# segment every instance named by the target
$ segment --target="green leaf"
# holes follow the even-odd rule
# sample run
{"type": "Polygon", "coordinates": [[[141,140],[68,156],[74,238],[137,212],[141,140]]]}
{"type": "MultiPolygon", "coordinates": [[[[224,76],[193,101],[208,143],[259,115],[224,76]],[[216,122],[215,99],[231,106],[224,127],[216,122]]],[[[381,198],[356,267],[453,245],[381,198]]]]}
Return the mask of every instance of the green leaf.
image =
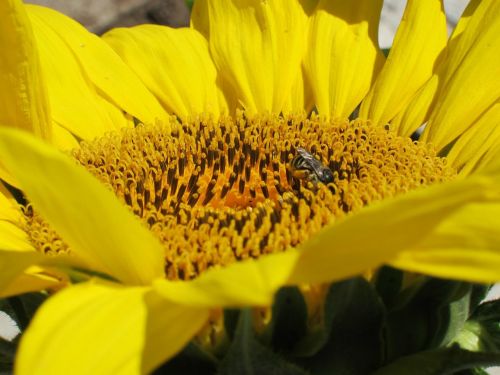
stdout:
{"type": "Polygon", "coordinates": [[[472,284],[472,288],[470,302],[470,315],[472,315],[480,304],[486,298],[488,293],[491,289],[493,285],[472,284]]]}
{"type": "Polygon", "coordinates": [[[375,287],[379,295],[382,299],[387,307],[393,304],[401,289],[403,280],[403,272],[388,266],[383,266],[385,267],[381,267],[377,273],[375,281],[375,287]]]}
{"type": "Polygon", "coordinates": [[[470,340],[473,343],[467,348],[472,349],[500,352],[500,300],[492,300],[484,303],[478,306],[472,316],[467,323],[461,338],[462,339],[457,341],[462,345],[462,340],[467,339],[465,331],[475,336],[470,340]]]}
{"type": "Polygon", "coordinates": [[[274,350],[278,352],[289,352],[306,333],[307,329],[307,306],[303,296],[299,289],[295,287],[283,287],[276,294],[272,308],[272,317],[269,325],[263,335],[260,339],[266,343],[270,343],[274,350]]]}
{"type": "Polygon", "coordinates": [[[251,310],[246,309],[241,312],[233,341],[226,355],[221,362],[217,372],[218,375],[231,375],[235,374],[242,375],[259,375],[263,374],[284,375],[306,375],[307,373],[295,365],[286,361],[280,356],[262,344],[256,339],[252,323],[252,317],[251,310]]]}
{"type": "Polygon", "coordinates": [[[431,278],[423,285],[418,287],[417,293],[412,293],[411,298],[404,296],[405,304],[396,303],[397,308],[389,312],[387,320],[387,360],[390,361],[402,356],[407,355],[424,350],[437,348],[448,344],[456,337],[461,330],[468,316],[471,288],[470,284],[459,282],[431,278]]]}
{"type": "Polygon", "coordinates": [[[458,371],[480,367],[486,367],[500,365],[500,353],[473,352],[461,349],[456,346],[453,347],[422,352],[417,353],[409,356],[403,357],[371,374],[374,375],[441,375],[454,374],[458,371]]]}
{"type": "Polygon", "coordinates": [[[217,365],[217,359],[205,351],[197,345],[191,342],[177,355],[152,373],[155,375],[165,374],[174,375],[186,375],[209,374],[215,373],[217,365]]]}
{"type": "Polygon", "coordinates": [[[324,374],[347,375],[364,375],[381,365],[383,349],[382,332],[385,319],[385,309],[382,302],[372,285],[362,278],[354,278],[349,280],[333,284],[328,294],[326,304],[326,327],[322,337],[316,337],[316,341],[303,342],[302,353],[314,354],[314,356],[305,358],[303,362],[304,368],[310,369],[313,374],[318,375],[324,374]],[[316,349],[322,347],[315,353],[311,348],[316,349]],[[309,351],[303,349],[309,345],[309,351]]]}
{"type": "Polygon", "coordinates": [[[240,314],[240,310],[238,309],[224,309],[224,325],[225,331],[229,339],[233,341],[235,333],[238,323],[240,314]]]}

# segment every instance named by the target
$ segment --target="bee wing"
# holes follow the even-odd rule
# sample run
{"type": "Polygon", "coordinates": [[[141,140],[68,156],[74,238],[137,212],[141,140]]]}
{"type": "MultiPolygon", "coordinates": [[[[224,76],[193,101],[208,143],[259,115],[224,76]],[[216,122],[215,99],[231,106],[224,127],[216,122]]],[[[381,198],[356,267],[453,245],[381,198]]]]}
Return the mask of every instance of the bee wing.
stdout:
{"type": "Polygon", "coordinates": [[[317,176],[322,176],[323,174],[323,169],[324,167],[322,163],[318,160],[313,157],[309,160],[309,164],[312,169],[317,176]]]}

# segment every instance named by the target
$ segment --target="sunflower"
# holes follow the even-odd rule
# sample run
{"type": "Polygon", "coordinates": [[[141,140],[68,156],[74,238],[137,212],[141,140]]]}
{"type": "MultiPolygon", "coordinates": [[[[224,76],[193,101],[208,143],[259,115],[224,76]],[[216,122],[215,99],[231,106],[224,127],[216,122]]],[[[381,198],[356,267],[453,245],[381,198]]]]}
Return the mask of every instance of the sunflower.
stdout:
{"type": "MultiPolygon", "coordinates": [[[[259,307],[242,313],[233,339],[241,341],[243,326],[254,325],[257,331],[281,324],[267,316],[274,299],[273,317],[281,294],[300,290],[310,323],[325,322],[322,314],[329,283],[362,274],[367,277],[384,264],[403,270],[449,279],[488,283],[500,280],[500,200],[497,126],[499,118],[500,3],[494,0],[472,1],[449,39],[443,6],[440,0],[409,0],[387,60],[377,46],[377,31],[382,1],[322,1],[198,0],[194,5],[190,27],[179,29],[149,25],[111,30],[100,38],[85,31],[81,26],[52,10],[11,0],[0,4],[2,56],[0,130],[1,175],[11,188],[2,190],[0,273],[1,294],[6,295],[69,285],[44,302],[22,339],[16,362],[17,373],[148,373],[178,353],[192,340],[199,347],[223,350],[228,319],[222,308],[259,307]],[[28,199],[20,210],[13,199],[13,187],[21,189],[28,199]],[[426,126],[418,143],[409,138],[424,122],[426,126]],[[32,135],[5,126],[27,129],[32,135]]],[[[229,356],[240,358],[233,346],[229,356]]],[[[363,278],[355,282],[368,288],[363,278]]]]}

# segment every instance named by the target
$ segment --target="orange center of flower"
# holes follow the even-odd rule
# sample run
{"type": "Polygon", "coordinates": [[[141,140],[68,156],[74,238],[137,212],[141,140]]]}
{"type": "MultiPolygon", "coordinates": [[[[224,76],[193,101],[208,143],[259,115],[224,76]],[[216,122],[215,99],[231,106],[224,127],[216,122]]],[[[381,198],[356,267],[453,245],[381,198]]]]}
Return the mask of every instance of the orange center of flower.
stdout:
{"type": "MultiPolygon", "coordinates": [[[[451,179],[456,172],[447,166],[445,159],[437,157],[431,146],[399,137],[387,129],[373,126],[363,121],[343,122],[324,121],[315,116],[264,116],[248,117],[241,112],[236,118],[223,118],[217,121],[202,117],[181,124],[173,119],[169,125],[139,126],[86,143],[72,153],[74,157],[118,196],[165,245],[165,274],[168,279],[191,279],[208,269],[298,246],[326,225],[374,201],[390,197],[418,187],[451,179]],[[331,172],[331,178],[326,178],[321,171],[331,172]]],[[[68,247],[57,235],[29,206],[26,212],[28,231],[35,246],[45,253],[68,252],[68,247]]]]}

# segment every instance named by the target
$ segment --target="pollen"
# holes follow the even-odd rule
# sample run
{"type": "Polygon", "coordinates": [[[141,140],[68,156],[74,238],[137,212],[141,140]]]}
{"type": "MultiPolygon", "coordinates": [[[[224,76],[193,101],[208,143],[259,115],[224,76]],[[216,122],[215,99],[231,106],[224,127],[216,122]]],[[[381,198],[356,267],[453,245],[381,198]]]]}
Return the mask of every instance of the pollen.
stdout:
{"type": "MultiPolygon", "coordinates": [[[[414,189],[452,179],[456,173],[443,158],[438,157],[432,146],[397,136],[387,127],[376,127],[365,121],[327,121],[316,116],[295,115],[285,116],[260,115],[252,117],[240,112],[236,117],[225,117],[215,120],[205,115],[183,122],[172,119],[169,124],[141,125],[105,136],[92,142],[84,142],[71,155],[113,192],[163,243],[165,254],[165,276],[172,280],[191,280],[211,267],[222,267],[235,262],[297,247],[325,226],[354,213],[372,202],[395,196],[414,189]],[[330,169],[334,179],[325,183],[310,178],[316,171],[312,168],[298,174],[292,164],[299,147],[311,155],[314,165],[330,169]]],[[[29,205],[25,209],[26,228],[34,245],[42,252],[52,254],[72,251],[29,205]]]]}

